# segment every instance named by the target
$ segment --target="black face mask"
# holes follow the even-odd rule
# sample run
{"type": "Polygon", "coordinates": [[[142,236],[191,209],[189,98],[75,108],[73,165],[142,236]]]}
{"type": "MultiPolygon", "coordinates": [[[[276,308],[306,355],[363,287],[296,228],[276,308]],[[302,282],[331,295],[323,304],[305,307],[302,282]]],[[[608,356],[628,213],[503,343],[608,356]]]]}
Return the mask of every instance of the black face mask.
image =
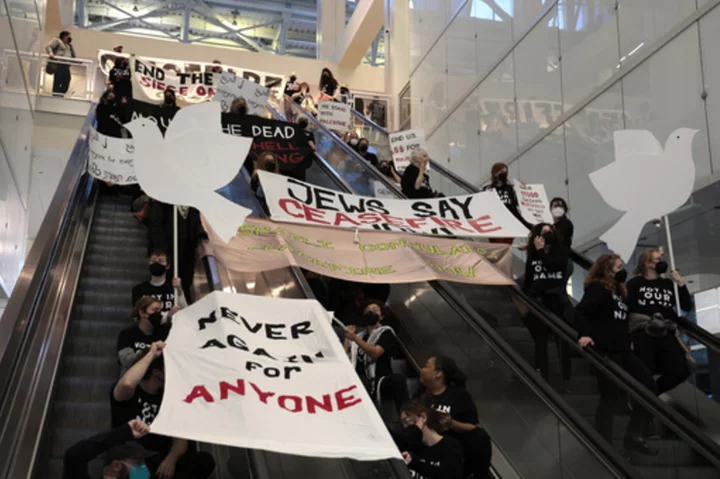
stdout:
{"type": "Polygon", "coordinates": [[[627,278],[627,272],[624,268],[616,273],[615,274],[615,281],[619,284],[625,283],[625,282],[627,278]]]}
{"type": "Polygon", "coordinates": [[[507,172],[503,172],[499,174],[497,178],[500,183],[504,184],[507,182],[508,176],[507,172]]]}
{"type": "Polygon", "coordinates": [[[163,275],[166,271],[166,266],[156,262],[154,262],[149,265],[149,269],[152,276],[159,276],[163,275]]]}
{"type": "Polygon", "coordinates": [[[275,163],[267,163],[266,166],[266,170],[271,172],[275,170],[275,163]]]}
{"type": "Polygon", "coordinates": [[[382,174],[389,177],[392,177],[391,170],[389,166],[383,166],[379,168],[379,169],[382,174]]]}
{"type": "Polygon", "coordinates": [[[376,325],[379,322],[380,318],[377,314],[371,311],[366,311],[363,315],[363,324],[368,327],[376,325]]]}
{"type": "Polygon", "coordinates": [[[362,154],[363,154],[367,153],[368,149],[368,146],[363,145],[358,147],[358,151],[362,154]]]}
{"type": "Polygon", "coordinates": [[[656,273],[659,274],[663,274],[667,272],[668,270],[668,263],[664,261],[659,261],[661,262],[656,263],[655,268],[656,273]]]}
{"type": "Polygon", "coordinates": [[[162,313],[158,312],[149,314],[148,319],[153,328],[156,329],[160,327],[161,326],[162,318],[162,313]]]}
{"type": "Polygon", "coordinates": [[[551,231],[549,231],[541,235],[544,238],[546,245],[550,245],[554,243],[555,239],[555,234],[551,231]]]}
{"type": "Polygon", "coordinates": [[[291,76],[290,78],[290,82],[293,83],[296,81],[296,76],[291,76]]]}

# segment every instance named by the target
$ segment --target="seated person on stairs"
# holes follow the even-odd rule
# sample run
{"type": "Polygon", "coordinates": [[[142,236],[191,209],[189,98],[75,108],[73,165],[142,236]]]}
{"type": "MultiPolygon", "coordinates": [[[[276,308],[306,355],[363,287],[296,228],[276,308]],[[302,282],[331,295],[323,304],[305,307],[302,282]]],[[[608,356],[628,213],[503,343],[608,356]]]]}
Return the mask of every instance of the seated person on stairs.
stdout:
{"type": "Polygon", "coordinates": [[[184,296],[182,286],[178,277],[173,278],[172,283],[167,280],[167,275],[169,268],[169,264],[167,254],[162,250],[155,250],[150,256],[149,262],[150,280],[137,284],[132,290],[132,303],[133,308],[141,298],[145,296],[151,296],[157,298],[161,303],[161,309],[162,313],[167,313],[172,309],[175,303],[176,294],[178,298],[178,305],[182,308],[187,306],[187,302],[184,296]]]}
{"type": "Polygon", "coordinates": [[[118,359],[123,371],[129,369],[145,351],[149,349],[154,342],[165,340],[169,333],[171,317],[181,308],[174,307],[164,315],[161,311],[161,303],[157,298],[146,296],[138,301],[133,311],[134,325],[120,332],[117,345],[118,359]]]}

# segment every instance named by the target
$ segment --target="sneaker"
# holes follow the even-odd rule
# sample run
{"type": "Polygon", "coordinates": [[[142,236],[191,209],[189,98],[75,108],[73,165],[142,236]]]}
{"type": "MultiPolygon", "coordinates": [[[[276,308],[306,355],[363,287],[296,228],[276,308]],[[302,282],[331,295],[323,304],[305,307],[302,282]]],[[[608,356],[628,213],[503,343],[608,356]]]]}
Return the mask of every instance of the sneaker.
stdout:
{"type": "Polygon", "coordinates": [[[645,440],[645,439],[639,436],[629,436],[624,439],[623,446],[624,450],[628,452],[636,452],[645,455],[649,456],[653,456],[657,455],[659,451],[649,446],[645,440]]]}

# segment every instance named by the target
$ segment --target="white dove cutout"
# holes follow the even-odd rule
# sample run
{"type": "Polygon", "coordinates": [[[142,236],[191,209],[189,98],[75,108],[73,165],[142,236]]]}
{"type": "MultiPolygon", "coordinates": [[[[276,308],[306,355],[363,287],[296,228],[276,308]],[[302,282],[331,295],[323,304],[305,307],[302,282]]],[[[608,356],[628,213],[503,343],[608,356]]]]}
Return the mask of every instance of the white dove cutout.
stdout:
{"type": "Polygon", "coordinates": [[[669,214],[684,204],[692,194],[695,177],[695,167],[692,155],[692,141],[698,130],[679,128],[669,135],[664,150],[652,133],[646,130],[622,130],[614,132],[615,162],[593,172],[589,176],[591,181],[606,203],[615,209],[626,213],[600,237],[608,247],[623,258],[626,262],[630,259],[643,227],[649,221],[669,214]]]}
{"type": "Polygon", "coordinates": [[[140,187],[152,198],[168,204],[192,206],[200,210],[221,238],[227,242],[233,237],[251,211],[226,199],[214,191],[231,182],[238,172],[252,144],[252,138],[233,136],[223,133],[221,123],[221,105],[216,102],[205,102],[180,109],[167,129],[165,139],[156,124],[149,119],[140,117],[124,125],[131,132],[135,147],[134,168],[140,187]]]}

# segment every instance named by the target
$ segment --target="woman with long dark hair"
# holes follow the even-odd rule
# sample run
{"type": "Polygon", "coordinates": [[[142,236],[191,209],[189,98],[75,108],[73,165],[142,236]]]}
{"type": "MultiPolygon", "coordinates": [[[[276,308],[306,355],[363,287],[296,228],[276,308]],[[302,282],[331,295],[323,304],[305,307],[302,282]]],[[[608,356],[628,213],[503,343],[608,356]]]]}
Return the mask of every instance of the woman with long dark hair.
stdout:
{"type": "MultiPolygon", "coordinates": [[[[569,257],[569,250],[559,242],[551,224],[541,223],[532,228],[529,236],[525,275],[523,290],[564,321],[569,322],[566,316],[569,301],[566,290],[566,274],[569,257]]],[[[542,321],[530,313],[524,319],[535,344],[535,366],[546,380],[549,378],[548,342],[552,332],[542,321]]],[[[569,345],[555,337],[562,366],[563,388],[568,391],[568,383],[571,378],[571,358],[569,345]]]]}
{"type": "Polygon", "coordinates": [[[338,82],[334,77],[331,71],[327,68],[323,68],[321,74],[319,84],[319,88],[321,95],[321,100],[329,100],[334,98],[338,87],[338,82]],[[330,98],[324,98],[323,95],[328,97],[330,98]]]}
{"type": "MultiPolygon", "coordinates": [[[[595,261],[586,278],[584,296],[575,309],[575,322],[579,336],[579,345],[584,348],[592,344],[597,351],[618,364],[652,392],[656,393],[656,384],[650,372],[632,350],[632,345],[628,324],[628,308],[624,301],[627,296],[627,289],[625,282],[627,275],[619,255],[603,254],[595,261]]],[[[611,443],[613,435],[613,411],[618,400],[626,396],[608,377],[597,373],[597,381],[601,396],[595,413],[596,429],[611,443]]],[[[624,440],[624,449],[654,456],[658,451],[649,447],[642,436],[650,419],[650,414],[642,407],[635,405],[632,409],[624,440]]]]}

